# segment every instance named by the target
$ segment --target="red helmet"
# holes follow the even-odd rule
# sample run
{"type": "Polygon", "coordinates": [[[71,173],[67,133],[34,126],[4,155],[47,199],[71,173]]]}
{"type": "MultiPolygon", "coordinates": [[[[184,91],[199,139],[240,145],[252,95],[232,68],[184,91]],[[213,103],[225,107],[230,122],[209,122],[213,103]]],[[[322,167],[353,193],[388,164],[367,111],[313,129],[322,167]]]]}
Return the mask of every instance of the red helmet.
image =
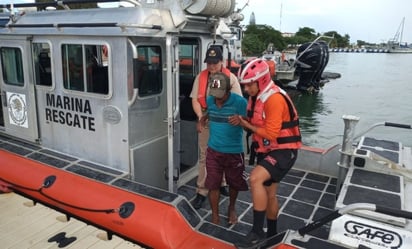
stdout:
{"type": "Polygon", "coordinates": [[[272,80],[270,75],[269,68],[268,64],[263,60],[259,58],[253,58],[244,62],[240,68],[238,74],[238,79],[240,84],[246,84],[258,81],[258,85],[260,90],[264,90],[272,80]]]}
{"type": "Polygon", "coordinates": [[[237,76],[239,80],[241,75],[241,74],[246,66],[250,62],[254,60],[258,59],[258,57],[251,57],[249,58],[243,62],[242,62],[240,67],[239,68],[237,76]]]}

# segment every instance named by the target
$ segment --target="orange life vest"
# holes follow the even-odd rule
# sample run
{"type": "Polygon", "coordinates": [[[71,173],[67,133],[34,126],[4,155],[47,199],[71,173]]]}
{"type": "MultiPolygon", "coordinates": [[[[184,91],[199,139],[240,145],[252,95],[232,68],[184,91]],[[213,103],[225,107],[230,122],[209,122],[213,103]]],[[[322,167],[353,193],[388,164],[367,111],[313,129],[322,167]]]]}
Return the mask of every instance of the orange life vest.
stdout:
{"type": "MultiPolygon", "coordinates": [[[[209,71],[207,70],[202,70],[199,77],[198,96],[198,100],[202,108],[205,109],[207,108],[206,100],[207,90],[208,85],[209,71]]],[[[230,76],[231,72],[227,69],[228,68],[222,67],[221,71],[225,74],[230,78],[230,76]]]]}
{"type": "Polygon", "coordinates": [[[269,71],[272,79],[275,77],[276,73],[276,65],[275,61],[271,60],[266,60],[266,64],[267,63],[269,67],[269,71]]]}
{"type": "Polygon", "coordinates": [[[255,142],[259,145],[256,148],[256,152],[266,153],[272,150],[281,149],[297,149],[301,147],[301,135],[299,127],[299,122],[298,115],[293,103],[284,90],[280,89],[279,87],[272,83],[272,86],[266,89],[256,100],[253,110],[252,109],[252,100],[250,99],[248,103],[248,113],[254,113],[250,120],[252,124],[260,128],[264,127],[265,121],[264,104],[267,99],[273,94],[280,93],[284,98],[288,106],[289,111],[290,115],[290,121],[283,121],[281,129],[278,136],[275,140],[269,140],[258,135],[255,132],[252,137],[254,142],[255,142]]]}

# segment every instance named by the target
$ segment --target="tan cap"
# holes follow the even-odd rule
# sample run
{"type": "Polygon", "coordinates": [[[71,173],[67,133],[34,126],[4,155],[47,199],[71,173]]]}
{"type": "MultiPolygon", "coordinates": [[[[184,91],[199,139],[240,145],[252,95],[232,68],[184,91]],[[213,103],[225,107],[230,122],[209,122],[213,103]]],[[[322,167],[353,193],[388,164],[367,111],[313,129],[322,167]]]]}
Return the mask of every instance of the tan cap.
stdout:
{"type": "Polygon", "coordinates": [[[208,94],[217,98],[223,98],[224,95],[230,91],[230,78],[226,75],[224,73],[218,72],[218,73],[210,75],[209,78],[209,85],[210,89],[208,94]]]}

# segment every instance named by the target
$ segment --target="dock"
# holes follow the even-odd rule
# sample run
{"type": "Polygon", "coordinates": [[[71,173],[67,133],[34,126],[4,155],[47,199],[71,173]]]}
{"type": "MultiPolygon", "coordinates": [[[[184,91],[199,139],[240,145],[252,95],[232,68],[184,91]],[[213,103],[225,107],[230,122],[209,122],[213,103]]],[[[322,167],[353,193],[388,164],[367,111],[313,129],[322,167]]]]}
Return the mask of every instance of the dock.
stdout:
{"type": "Polygon", "coordinates": [[[329,52],[338,53],[389,53],[389,49],[383,48],[331,48],[330,47],[329,52]]]}
{"type": "Polygon", "coordinates": [[[68,219],[65,215],[50,208],[34,202],[15,193],[0,193],[0,238],[1,248],[6,249],[29,249],[63,248],[96,249],[140,249],[142,247],[118,237],[114,235],[110,241],[106,232],[73,218],[68,219]]]}

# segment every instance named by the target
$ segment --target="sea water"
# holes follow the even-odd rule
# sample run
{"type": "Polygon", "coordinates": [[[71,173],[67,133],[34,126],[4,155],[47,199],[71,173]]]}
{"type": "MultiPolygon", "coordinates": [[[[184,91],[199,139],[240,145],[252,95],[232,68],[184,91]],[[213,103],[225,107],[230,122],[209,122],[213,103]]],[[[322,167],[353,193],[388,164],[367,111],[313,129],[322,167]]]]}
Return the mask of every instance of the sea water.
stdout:
{"type": "MultiPolygon", "coordinates": [[[[378,122],[391,122],[412,125],[412,54],[368,53],[330,53],[330,58],[325,71],[339,73],[342,77],[335,79],[331,79],[318,93],[310,95],[306,94],[293,96],[293,100],[299,113],[302,135],[304,144],[315,147],[326,148],[342,142],[344,127],[342,115],[354,115],[360,118],[355,130],[355,134],[359,134],[378,122]]],[[[412,146],[412,130],[388,127],[377,127],[367,134],[373,137],[401,141],[404,145],[412,146]]]]}

